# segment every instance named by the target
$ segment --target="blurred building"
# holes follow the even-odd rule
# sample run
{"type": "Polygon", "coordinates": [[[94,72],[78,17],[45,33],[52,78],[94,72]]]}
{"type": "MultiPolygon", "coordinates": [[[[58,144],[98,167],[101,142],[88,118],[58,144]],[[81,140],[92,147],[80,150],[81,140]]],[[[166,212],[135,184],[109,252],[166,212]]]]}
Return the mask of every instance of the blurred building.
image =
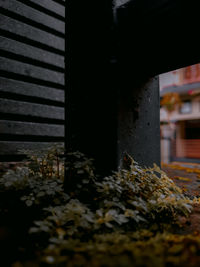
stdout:
{"type": "Polygon", "coordinates": [[[160,111],[161,131],[161,157],[163,162],[167,162],[176,160],[183,161],[200,162],[200,64],[190,66],[160,75],[160,94],[161,98],[165,96],[165,94],[173,92],[178,93],[182,104],[176,106],[174,111],[169,112],[162,106],[160,111]]]}

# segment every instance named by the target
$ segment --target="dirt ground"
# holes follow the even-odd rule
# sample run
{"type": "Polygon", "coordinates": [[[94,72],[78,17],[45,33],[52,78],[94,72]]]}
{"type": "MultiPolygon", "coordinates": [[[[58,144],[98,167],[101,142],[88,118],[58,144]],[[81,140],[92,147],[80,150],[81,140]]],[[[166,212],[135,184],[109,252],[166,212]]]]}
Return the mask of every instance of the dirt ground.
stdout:
{"type": "MultiPolygon", "coordinates": [[[[192,199],[195,197],[200,197],[200,165],[198,164],[184,163],[174,162],[170,164],[163,164],[162,169],[179,187],[181,187],[184,192],[185,195],[192,199]]],[[[182,218],[180,218],[182,224],[184,228],[184,233],[200,233],[200,204],[195,204],[194,207],[193,211],[190,215],[188,219],[182,218]]]]}

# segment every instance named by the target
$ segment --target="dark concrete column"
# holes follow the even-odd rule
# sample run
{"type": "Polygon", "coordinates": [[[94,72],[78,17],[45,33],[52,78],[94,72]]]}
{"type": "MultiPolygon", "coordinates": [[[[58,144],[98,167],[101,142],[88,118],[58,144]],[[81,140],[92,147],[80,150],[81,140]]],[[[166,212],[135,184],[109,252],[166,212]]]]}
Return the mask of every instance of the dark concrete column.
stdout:
{"type": "Polygon", "coordinates": [[[113,45],[112,30],[113,25],[112,10],[112,0],[102,0],[99,2],[92,0],[86,1],[79,0],[68,3],[66,32],[67,34],[66,42],[68,57],[66,61],[66,81],[67,85],[66,90],[66,151],[80,151],[84,153],[89,157],[93,158],[98,173],[107,174],[117,168],[117,96],[118,96],[113,74],[115,68],[112,62],[113,45]]]}
{"type": "Polygon", "coordinates": [[[118,150],[118,161],[119,163],[124,152],[128,153],[137,161],[144,166],[152,166],[154,162],[160,166],[160,110],[159,87],[159,81],[158,77],[156,77],[151,79],[148,83],[141,88],[134,88],[134,80],[129,82],[126,86],[130,87],[129,94],[125,93],[123,95],[123,88],[120,97],[119,102],[118,125],[118,138],[117,142],[118,150]]]}
{"type": "Polygon", "coordinates": [[[78,150],[84,153],[89,157],[94,158],[97,171],[103,174],[109,174],[112,170],[116,170],[123,152],[127,152],[143,165],[151,165],[155,161],[158,165],[160,160],[159,140],[159,109],[158,80],[154,79],[148,85],[140,86],[147,80],[148,74],[143,72],[144,60],[139,66],[135,60],[136,54],[142,54],[143,51],[134,51],[131,69],[122,51],[126,51],[126,46],[129,41],[122,47],[116,48],[116,39],[121,36],[118,32],[118,29],[114,39],[113,34],[112,1],[104,0],[98,3],[94,1],[85,2],[80,0],[73,3],[77,6],[67,8],[67,16],[68,20],[66,30],[67,34],[66,43],[67,58],[66,63],[66,151],[74,151],[78,150]],[[76,15],[71,18],[73,12],[68,12],[73,9],[76,10],[76,15]],[[94,12],[91,12],[91,7],[93,7],[94,12]]]}

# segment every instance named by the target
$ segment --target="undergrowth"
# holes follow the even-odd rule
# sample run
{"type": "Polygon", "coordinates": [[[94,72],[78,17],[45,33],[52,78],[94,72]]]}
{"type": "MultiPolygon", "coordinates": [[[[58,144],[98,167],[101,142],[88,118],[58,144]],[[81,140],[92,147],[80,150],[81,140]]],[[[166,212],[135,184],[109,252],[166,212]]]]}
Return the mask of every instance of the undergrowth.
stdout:
{"type": "MultiPolygon", "coordinates": [[[[188,216],[192,209],[192,201],[183,195],[181,189],[174,184],[158,166],[151,168],[142,168],[130,156],[125,155],[123,159],[123,168],[107,177],[98,176],[93,167],[93,161],[79,152],[69,153],[64,156],[61,148],[54,147],[46,151],[26,151],[28,159],[23,167],[18,167],[14,170],[9,170],[0,179],[0,191],[1,195],[0,210],[1,216],[10,228],[17,230],[19,240],[15,247],[15,255],[12,260],[14,266],[29,266],[30,262],[34,266],[151,266],[168,266],[169,263],[179,267],[176,255],[180,254],[179,261],[184,262],[193,253],[200,252],[200,245],[199,236],[179,236],[174,233],[179,228],[178,216],[188,216]],[[64,178],[64,165],[66,169],[66,175],[64,178]]],[[[4,241],[0,236],[0,241],[4,241]]]]}

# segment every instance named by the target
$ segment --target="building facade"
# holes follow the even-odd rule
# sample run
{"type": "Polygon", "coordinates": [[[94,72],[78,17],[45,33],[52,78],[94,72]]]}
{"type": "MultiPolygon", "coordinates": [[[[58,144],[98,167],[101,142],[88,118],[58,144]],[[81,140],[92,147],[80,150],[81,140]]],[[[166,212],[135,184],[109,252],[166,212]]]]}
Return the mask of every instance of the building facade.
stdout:
{"type": "Polygon", "coordinates": [[[161,98],[170,93],[178,93],[181,101],[180,105],[176,105],[173,111],[170,112],[162,105],[160,111],[161,131],[161,155],[162,161],[167,162],[174,160],[200,161],[200,64],[196,64],[191,66],[160,75],[160,92],[161,98]]]}
{"type": "Polygon", "coordinates": [[[65,4],[64,0],[60,1],[46,0],[48,1],[22,1],[10,0],[8,1],[0,1],[0,49],[1,53],[0,60],[0,161],[8,161],[20,159],[23,157],[21,149],[42,149],[55,143],[63,145],[64,141],[65,105],[65,4]]]}

